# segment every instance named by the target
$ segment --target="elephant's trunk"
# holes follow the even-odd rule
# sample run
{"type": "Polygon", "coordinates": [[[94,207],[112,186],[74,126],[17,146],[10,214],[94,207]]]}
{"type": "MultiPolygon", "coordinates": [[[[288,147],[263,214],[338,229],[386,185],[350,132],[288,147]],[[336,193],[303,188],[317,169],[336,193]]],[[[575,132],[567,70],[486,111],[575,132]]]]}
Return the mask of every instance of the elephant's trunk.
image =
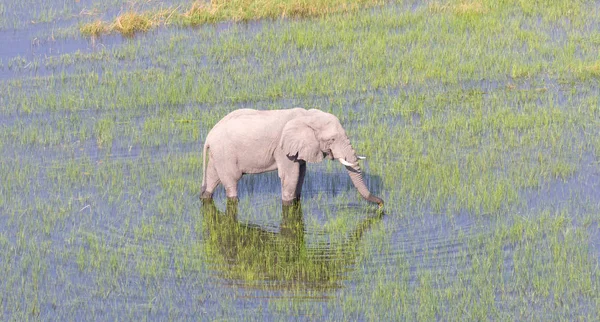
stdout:
{"type": "Polygon", "coordinates": [[[383,206],[383,200],[378,197],[371,194],[364,182],[360,168],[357,164],[356,166],[346,166],[349,175],[354,185],[357,189],[361,196],[368,201],[373,202],[379,204],[379,206],[383,206]]]}
{"type": "Polygon", "coordinates": [[[371,194],[363,180],[362,173],[360,167],[358,163],[360,159],[364,159],[364,157],[358,157],[356,153],[352,147],[348,138],[346,136],[345,141],[346,145],[339,149],[339,153],[334,153],[335,157],[345,166],[352,181],[354,185],[362,197],[368,201],[373,202],[379,204],[380,207],[383,206],[383,200],[378,197],[371,194]]]}

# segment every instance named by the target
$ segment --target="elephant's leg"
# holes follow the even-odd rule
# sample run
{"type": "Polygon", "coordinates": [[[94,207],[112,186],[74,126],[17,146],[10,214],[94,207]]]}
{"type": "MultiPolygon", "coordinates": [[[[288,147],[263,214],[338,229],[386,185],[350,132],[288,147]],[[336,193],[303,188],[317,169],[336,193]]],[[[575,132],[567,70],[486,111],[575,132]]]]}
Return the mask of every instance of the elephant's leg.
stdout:
{"type": "Polygon", "coordinates": [[[206,169],[207,172],[205,176],[205,181],[202,187],[201,195],[201,199],[207,201],[211,199],[214,191],[219,184],[220,180],[214,164],[212,160],[209,160],[206,169]]]}
{"type": "Polygon", "coordinates": [[[282,194],[282,199],[283,205],[292,205],[296,197],[296,190],[298,185],[300,170],[300,166],[298,162],[287,161],[289,162],[284,162],[278,166],[278,173],[281,180],[282,194]]]}
{"type": "Polygon", "coordinates": [[[224,183],[227,198],[229,203],[235,203],[238,201],[237,186],[237,181],[233,182],[231,182],[226,184],[224,183]]]}
{"type": "Polygon", "coordinates": [[[295,198],[299,201],[301,197],[301,193],[306,170],[306,162],[302,161],[300,162],[299,163],[299,172],[297,186],[296,184],[295,198]]]}
{"type": "Polygon", "coordinates": [[[238,169],[236,163],[226,161],[218,166],[217,170],[221,181],[226,191],[226,195],[229,202],[237,202],[238,198],[237,187],[238,182],[242,176],[242,172],[238,169]]]}

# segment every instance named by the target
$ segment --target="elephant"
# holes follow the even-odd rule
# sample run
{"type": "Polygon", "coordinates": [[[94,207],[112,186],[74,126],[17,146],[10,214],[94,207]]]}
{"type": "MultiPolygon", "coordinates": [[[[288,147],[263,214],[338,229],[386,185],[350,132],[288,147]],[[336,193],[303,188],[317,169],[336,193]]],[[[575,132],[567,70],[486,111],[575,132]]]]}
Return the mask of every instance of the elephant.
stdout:
{"type": "Polygon", "coordinates": [[[282,203],[287,206],[299,201],[306,170],[306,163],[317,163],[326,158],[331,160],[336,159],[345,166],[354,185],[362,197],[370,202],[377,203],[382,210],[384,201],[371,193],[364,182],[358,161],[365,158],[357,156],[344,129],[336,116],[316,109],[291,108],[293,109],[272,110],[237,109],[224,117],[209,131],[204,144],[203,155],[203,178],[200,198],[204,201],[211,201],[214,190],[220,183],[224,186],[228,200],[238,200],[237,183],[244,174],[254,174],[277,170],[281,181],[282,203]]]}
{"type": "Polygon", "coordinates": [[[203,203],[202,236],[203,243],[209,266],[216,275],[230,283],[237,283],[254,288],[259,287],[300,290],[323,290],[340,288],[345,277],[352,268],[359,254],[360,242],[363,236],[375,224],[381,221],[384,216],[383,212],[375,211],[357,223],[356,227],[348,232],[347,237],[335,243],[330,239],[325,242],[309,242],[306,237],[303,212],[300,202],[290,206],[282,206],[282,213],[279,231],[268,230],[258,225],[239,222],[237,203],[228,201],[225,213],[218,210],[214,202],[203,203]]]}

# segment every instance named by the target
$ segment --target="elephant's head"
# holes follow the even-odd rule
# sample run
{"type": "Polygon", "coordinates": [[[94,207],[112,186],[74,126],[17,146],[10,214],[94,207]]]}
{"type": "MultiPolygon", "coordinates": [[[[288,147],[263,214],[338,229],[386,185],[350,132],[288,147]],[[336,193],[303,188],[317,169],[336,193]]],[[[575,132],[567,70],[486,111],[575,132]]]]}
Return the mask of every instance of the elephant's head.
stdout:
{"type": "Polygon", "coordinates": [[[280,147],[287,156],[291,159],[303,160],[312,163],[320,162],[326,157],[331,160],[336,159],[345,166],[353,183],[363,198],[371,202],[377,203],[383,207],[383,200],[371,194],[363,180],[361,171],[358,161],[363,158],[358,156],[352,147],[348,137],[338,118],[332,114],[323,112],[315,109],[311,109],[302,116],[290,120],[284,127],[280,142],[280,147]]]}

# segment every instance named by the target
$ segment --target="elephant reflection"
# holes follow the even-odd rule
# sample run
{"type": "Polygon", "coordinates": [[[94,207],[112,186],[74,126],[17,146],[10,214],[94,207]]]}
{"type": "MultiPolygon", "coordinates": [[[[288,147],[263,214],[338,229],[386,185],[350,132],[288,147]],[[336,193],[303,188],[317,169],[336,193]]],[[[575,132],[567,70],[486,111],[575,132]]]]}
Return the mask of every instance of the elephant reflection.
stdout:
{"type": "Polygon", "coordinates": [[[374,223],[381,220],[383,216],[382,211],[362,221],[343,244],[335,246],[330,243],[312,246],[306,244],[302,209],[300,205],[283,206],[282,217],[278,233],[269,231],[257,226],[240,223],[237,219],[237,203],[228,203],[226,213],[220,212],[212,202],[203,205],[204,212],[203,221],[204,237],[208,257],[214,266],[214,270],[222,277],[233,283],[260,285],[270,288],[298,288],[317,289],[338,288],[347,271],[353,264],[358,253],[357,247],[363,234],[374,223]]]}

